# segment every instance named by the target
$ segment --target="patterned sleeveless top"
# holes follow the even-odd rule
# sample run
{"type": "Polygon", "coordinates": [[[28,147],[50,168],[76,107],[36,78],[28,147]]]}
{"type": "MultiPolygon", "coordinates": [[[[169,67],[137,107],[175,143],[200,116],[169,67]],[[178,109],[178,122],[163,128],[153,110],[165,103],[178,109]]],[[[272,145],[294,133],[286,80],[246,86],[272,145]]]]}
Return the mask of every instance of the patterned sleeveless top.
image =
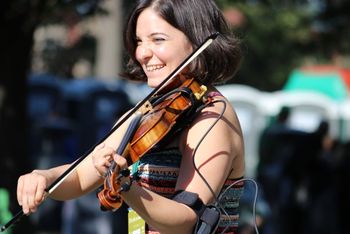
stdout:
{"type": "MultiPolygon", "coordinates": [[[[140,158],[137,168],[137,174],[140,178],[138,182],[140,186],[144,187],[156,193],[165,197],[170,198],[174,195],[176,183],[178,178],[181,159],[182,156],[180,152],[176,147],[168,149],[152,152],[147,154],[140,158]]],[[[231,180],[233,179],[227,179],[221,192],[225,191],[220,202],[227,214],[222,214],[219,225],[216,233],[221,233],[225,229],[224,233],[231,234],[237,234],[239,215],[238,211],[239,205],[239,201],[243,191],[244,182],[239,182],[231,187],[226,191],[227,188],[239,179],[231,180]]],[[[146,229],[146,234],[155,234],[159,233],[147,224],[146,229]]]]}

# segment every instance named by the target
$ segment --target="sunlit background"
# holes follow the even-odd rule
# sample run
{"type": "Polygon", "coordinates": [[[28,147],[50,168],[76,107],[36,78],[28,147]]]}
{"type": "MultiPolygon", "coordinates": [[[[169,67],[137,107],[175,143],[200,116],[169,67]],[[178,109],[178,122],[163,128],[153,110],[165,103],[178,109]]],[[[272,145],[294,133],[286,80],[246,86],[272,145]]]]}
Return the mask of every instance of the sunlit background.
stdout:
{"type": "MultiPolygon", "coordinates": [[[[252,233],[253,213],[255,208],[260,233],[266,234],[295,233],[350,233],[350,227],[345,215],[350,208],[348,182],[350,167],[349,158],[350,122],[350,3],[345,0],[221,0],[217,0],[232,30],[241,39],[244,52],[244,61],[237,75],[225,85],[220,85],[219,89],[232,103],[241,122],[245,140],[246,156],[246,177],[257,180],[260,159],[261,135],[266,128],[275,122],[278,114],[283,107],[290,108],[290,117],[287,122],[288,126],[303,133],[311,135],[318,131],[321,123],[328,123],[329,129],[319,144],[327,148],[316,149],[306,141],[298,145],[298,150],[287,148],[300,153],[303,148],[308,153],[292,158],[294,173],[287,174],[283,165],[279,170],[283,176],[279,179],[276,204],[272,204],[266,197],[267,189],[259,183],[258,203],[253,208],[254,186],[248,182],[242,202],[242,233],[252,233]],[[315,177],[319,184],[318,190],[312,190],[315,177]],[[331,146],[324,146],[327,139],[331,146]]],[[[1,42],[0,125],[1,146],[0,183],[0,223],[4,224],[20,209],[16,201],[15,190],[18,176],[31,171],[35,168],[46,168],[75,160],[103,137],[122,113],[133,106],[151,91],[143,84],[123,80],[120,75],[126,58],[122,42],[123,28],[129,9],[135,1],[121,0],[41,0],[33,1],[9,0],[4,2],[1,12],[2,38],[1,42]]],[[[83,198],[65,202],[45,201],[37,213],[22,219],[6,233],[96,233],[101,234],[126,233],[125,218],[126,207],[115,213],[104,213],[100,211],[97,197],[92,193],[83,198]]]]}

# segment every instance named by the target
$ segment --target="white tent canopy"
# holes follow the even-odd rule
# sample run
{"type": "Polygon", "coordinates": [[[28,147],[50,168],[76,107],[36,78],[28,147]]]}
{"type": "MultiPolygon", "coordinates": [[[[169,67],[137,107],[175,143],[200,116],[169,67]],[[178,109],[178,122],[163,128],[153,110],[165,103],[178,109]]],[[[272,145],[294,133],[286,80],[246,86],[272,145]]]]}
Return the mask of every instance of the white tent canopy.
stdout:
{"type": "Polygon", "coordinates": [[[344,102],[335,101],[323,94],[311,91],[289,91],[263,92],[251,87],[243,85],[230,85],[218,86],[219,90],[234,106],[241,123],[245,140],[247,167],[247,174],[253,176],[258,160],[257,150],[259,138],[262,130],[267,126],[272,118],[275,117],[283,106],[287,106],[291,108],[291,114],[289,123],[292,127],[309,132],[316,130],[322,120],[328,121],[330,125],[330,134],[335,138],[346,141],[350,140],[350,98],[344,102]]]}

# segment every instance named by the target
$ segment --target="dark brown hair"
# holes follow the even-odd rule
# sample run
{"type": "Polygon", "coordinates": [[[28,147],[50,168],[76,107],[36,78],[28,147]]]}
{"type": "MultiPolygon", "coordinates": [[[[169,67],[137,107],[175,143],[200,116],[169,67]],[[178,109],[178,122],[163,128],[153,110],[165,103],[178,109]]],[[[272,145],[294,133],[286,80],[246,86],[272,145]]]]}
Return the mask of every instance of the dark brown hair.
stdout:
{"type": "Polygon", "coordinates": [[[135,57],[135,52],[137,44],[136,37],[136,28],[137,18],[143,10],[150,7],[161,17],[171,25],[184,33],[192,44],[194,49],[198,47],[209,36],[213,33],[218,32],[220,33],[216,40],[199,55],[189,66],[189,73],[205,83],[213,84],[222,83],[232,78],[238,69],[241,61],[241,54],[240,41],[231,32],[226,22],[222,13],[213,0],[139,0],[129,16],[125,30],[124,37],[124,41],[125,47],[129,54],[130,58],[127,64],[127,75],[130,79],[139,80],[146,80],[147,78],[135,57]]]}

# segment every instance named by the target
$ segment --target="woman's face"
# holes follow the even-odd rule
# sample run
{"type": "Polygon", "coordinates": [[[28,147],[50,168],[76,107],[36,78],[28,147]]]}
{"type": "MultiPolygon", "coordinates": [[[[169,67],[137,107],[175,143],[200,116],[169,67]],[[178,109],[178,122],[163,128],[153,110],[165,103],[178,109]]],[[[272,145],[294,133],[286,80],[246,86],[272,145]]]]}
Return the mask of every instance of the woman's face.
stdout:
{"type": "Polygon", "coordinates": [[[138,62],[139,62],[148,78],[147,82],[150,87],[155,87],[163,81],[171,72],[177,68],[180,64],[192,51],[192,46],[184,33],[170,25],[153,10],[151,8],[147,8],[142,11],[138,18],[136,26],[137,45],[135,55],[138,62]]]}

